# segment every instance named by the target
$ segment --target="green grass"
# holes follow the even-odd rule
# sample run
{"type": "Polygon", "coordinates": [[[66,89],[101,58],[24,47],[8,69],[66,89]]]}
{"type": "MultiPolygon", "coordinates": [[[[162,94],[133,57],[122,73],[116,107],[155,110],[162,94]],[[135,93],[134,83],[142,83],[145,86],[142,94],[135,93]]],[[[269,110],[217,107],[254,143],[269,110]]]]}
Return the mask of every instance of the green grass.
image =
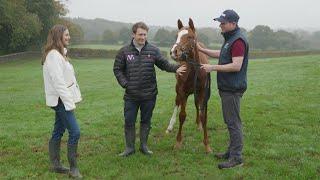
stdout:
{"type": "MultiPolygon", "coordinates": [[[[244,167],[227,170],[218,170],[217,165],[220,161],[214,159],[212,155],[205,154],[202,142],[202,133],[196,130],[193,98],[189,99],[187,110],[188,114],[183,133],[184,140],[182,150],[173,150],[178,123],[176,125],[173,133],[166,135],[165,131],[174,106],[175,90],[175,79],[173,74],[157,71],[159,92],[152,120],[153,126],[149,140],[149,148],[154,151],[153,157],[147,157],[138,152],[130,158],[121,158],[116,156],[124,149],[123,128],[123,91],[117,83],[112,71],[113,61],[97,59],[83,60],[73,60],[74,65],[84,100],[78,105],[75,113],[80,124],[82,134],[79,145],[79,166],[82,173],[87,179],[109,179],[113,178],[126,179],[164,179],[196,179],[201,178],[214,179],[315,179],[320,177],[320,92],[320,56],[297,57],[259,60],[250,62],[248,70],[248,89],[243,98],[241,111],[243,122],[245,143],[243,152],[245,163],[244,167]]],[[[0,178],[17,179],[33,178],[40,179],[67,178],[67,176],[52,173],[48,171],[48,150],[47,145],[53,125],[53,111],[45,105],[43,88],[42,71],[39,59],[24,60],[0,64],[0,178]]],[[[215,73],[212,73],[212,96],[209,102],[208,123],[211,147],[217,152],[223,151],[227,148],[228,132],[222,118],[220,106],[220,101],[216,88],[215,73]]],[[[66,144],[68,133],[63,137],[62,156],[63,163],[67,165],[66,156],[66,144]]]]}

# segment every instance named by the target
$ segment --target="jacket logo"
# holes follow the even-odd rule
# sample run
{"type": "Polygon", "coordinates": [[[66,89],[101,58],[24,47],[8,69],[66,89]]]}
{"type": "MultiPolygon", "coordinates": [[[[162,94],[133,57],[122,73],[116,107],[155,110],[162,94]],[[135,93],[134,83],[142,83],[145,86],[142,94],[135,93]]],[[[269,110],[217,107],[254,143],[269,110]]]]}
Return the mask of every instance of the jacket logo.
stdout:
{"type": "Polygon", "coordinates": [[[226,43],[224,46],[225,49],[227,49],[229,45],[229,43],[226,43]]]}
{"type": "Polygon", "coordinates": [[[127,61],[133,61],[134,59],[134,55],[127,55],[127,61]]]}

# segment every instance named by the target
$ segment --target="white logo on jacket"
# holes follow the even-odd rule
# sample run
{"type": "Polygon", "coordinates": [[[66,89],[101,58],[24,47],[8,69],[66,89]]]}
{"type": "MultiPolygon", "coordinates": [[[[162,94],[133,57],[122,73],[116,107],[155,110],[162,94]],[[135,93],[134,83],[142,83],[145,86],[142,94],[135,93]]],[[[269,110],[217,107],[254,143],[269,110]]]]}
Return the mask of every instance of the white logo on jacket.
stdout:
{"type": "Polygon", "coordinates": [[[133,61],[134,59],[134,55],[127,55],[127,61],[133,61]]]}

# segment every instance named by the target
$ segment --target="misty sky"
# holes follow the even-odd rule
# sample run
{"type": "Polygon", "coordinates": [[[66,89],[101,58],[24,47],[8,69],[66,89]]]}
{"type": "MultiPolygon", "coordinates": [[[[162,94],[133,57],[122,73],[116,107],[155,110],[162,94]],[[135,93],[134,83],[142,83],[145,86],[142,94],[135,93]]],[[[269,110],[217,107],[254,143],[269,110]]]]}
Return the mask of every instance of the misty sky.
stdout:
{"type": "Polygon", "coordinates": [[[320,0],[314,0],[240,0],[221,0],[219,1],[213,0],[129,0],[67,0],[65,3],[70,12],[67,17],[81,17],[91,19],[98,18],[102,18],[115,21],[128,22],[133,23],[139,21],[145,21],[148,25],[171,26],[175,27],[178,17],[186,24],[189,17],[193,18],[196,27],[218,27],[219,23],[213,22],[212,18],[219,16],[224,9],[234,9],[240,16],[239,25],[248,29],[252,29],[256,25],[261,24],[270,26],[273,30],[281,28],[319,30],[320,24],[319,20],[320,16],[320,0]]]}

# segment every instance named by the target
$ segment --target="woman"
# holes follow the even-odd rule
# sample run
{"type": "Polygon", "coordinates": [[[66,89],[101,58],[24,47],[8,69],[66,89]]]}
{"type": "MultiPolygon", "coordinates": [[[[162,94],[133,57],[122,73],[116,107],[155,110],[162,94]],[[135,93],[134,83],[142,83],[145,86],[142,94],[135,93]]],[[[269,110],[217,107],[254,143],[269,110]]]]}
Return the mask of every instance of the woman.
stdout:
{"type": "Polygon", "coordinates": [[[77,178],[81,178],[82,177],[77,166],[77,151],[78,141],[80,137],[80,129],[73,111],[76,107],[75,103],[81,102],[81,94],[75,76],[73,67],[68,60],[66,54],[67,52],[66,47],[69,45],[70,37],[68,29],[62,25],[56,25],[51,28],[48,35],[46,44],[44,48],[44,52],[42,61],[45,92],[46,100],[46,105],[52,108],[55,112],[55,121],[52,136],[49,142],[49,155],[51,163],[51,170],[58,173],[69,173],[69,176],[77,178]],[[67,157],[70,165],[70,169],[63,166],[60,162],[60,145],[61,139],[65,131],[66,128],[69,133],[67,157]]]}

